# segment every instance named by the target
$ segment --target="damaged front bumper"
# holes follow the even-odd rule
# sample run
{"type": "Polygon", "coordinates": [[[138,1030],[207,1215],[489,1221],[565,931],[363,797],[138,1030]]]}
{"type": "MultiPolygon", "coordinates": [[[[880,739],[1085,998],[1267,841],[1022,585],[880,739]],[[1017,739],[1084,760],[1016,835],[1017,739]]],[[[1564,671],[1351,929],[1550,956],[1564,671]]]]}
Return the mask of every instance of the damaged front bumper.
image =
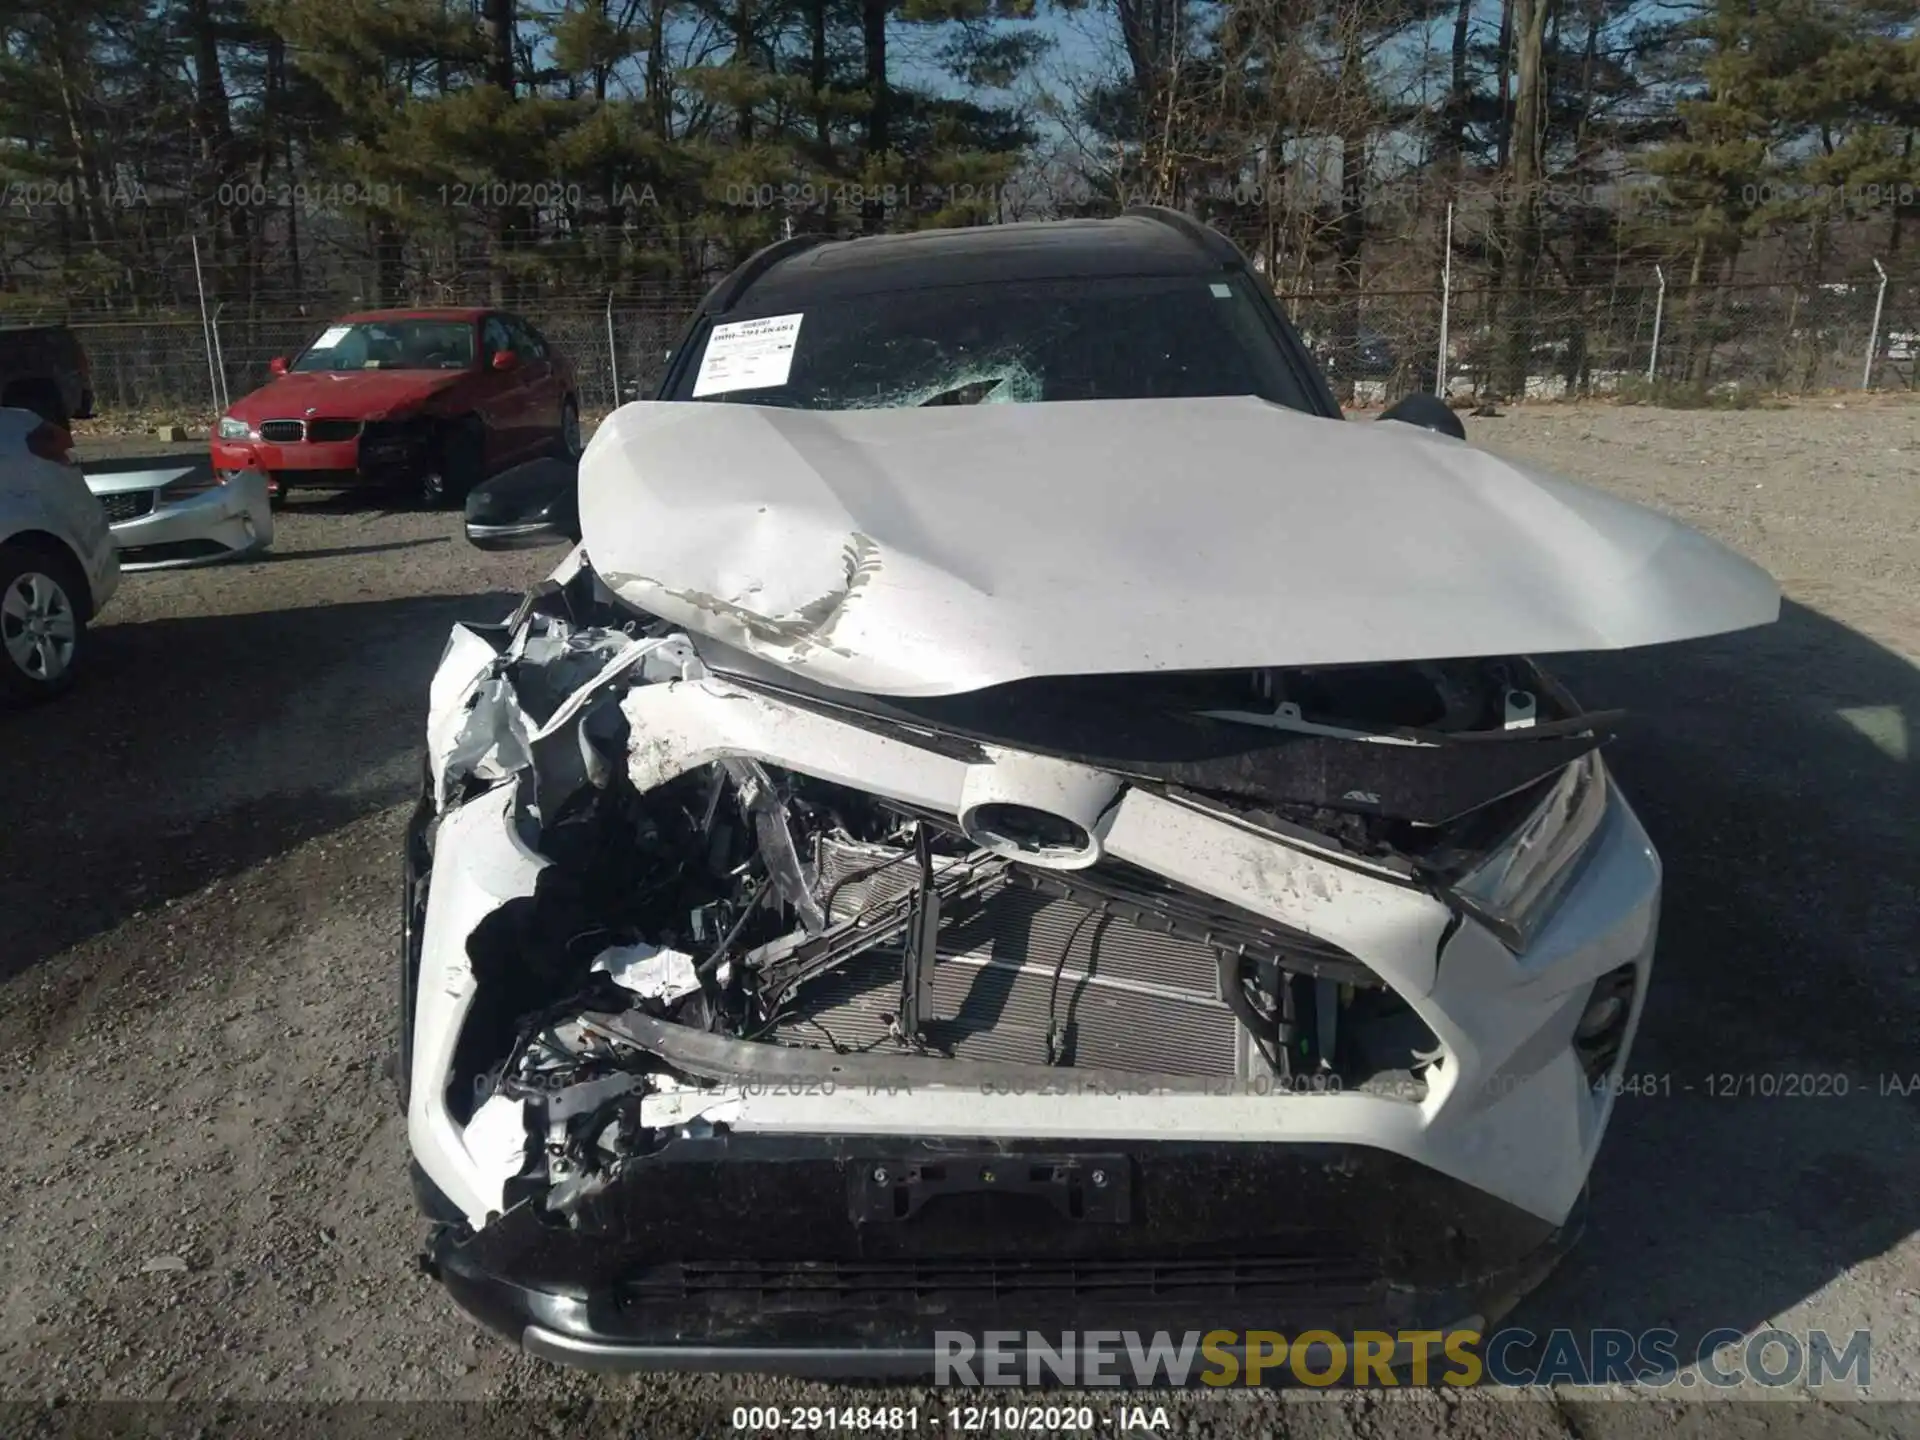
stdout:
{"type": "Polygon", "coordinates": [[[90,472],[90,484],[108,513],[122,571],[129,572],[180,568],[254,556],[272,547],[274,524],[264,479],[250,474],[216,484],[177,488],[181,482],[194,482],[195,466],[153,470],[90,472]]]}
{"type": "Polygon", "coordinates": [[[491,1329],[552,1360],[604,1370],[740,1370],[838,1378],[913,1378],[935,1373],[942,1332],[1206,1332],[1478,1329],[1539,1282],[1580,1232],[1578,1213],[1557,1225],[1394,1154],[1358,1144],[1063,1141],[727,1133],[684,1139],[645,1159],[562,1229],[525,1206],[476,1234],[455,1222],[437,1232],[429,1264],[459,1304],[491,1329]]]}
{"type": "Polygon", "coordinates": [[[923,1374],[938,1329],[1435,1328],[1498,1315],[1543,1275],[1566,1246],[1645,992],[1658,914],[1659,863],[1626,800],[1604,786],[1575,856],[1522,933],[1484,920],[1433,876],[1133,774],[836,706],[710,670],[685,634],[572,625],[528,607],[507,627],[457,630],[434,687],[427,794],[411,828],[404,984],[409,1135],[423,1207],[438,1223],[432,1265],[465,1308],[540,1354],[591,1366],[923,1374]]]}

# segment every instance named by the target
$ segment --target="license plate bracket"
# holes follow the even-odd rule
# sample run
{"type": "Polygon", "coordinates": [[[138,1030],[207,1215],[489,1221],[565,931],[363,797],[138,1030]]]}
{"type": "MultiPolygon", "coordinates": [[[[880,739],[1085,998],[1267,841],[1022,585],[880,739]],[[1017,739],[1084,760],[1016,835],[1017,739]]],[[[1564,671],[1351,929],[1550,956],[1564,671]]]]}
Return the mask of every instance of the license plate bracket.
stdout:
{"type": "Polygon", "coordinates": [[[944,1155],[903,1160],[869,1159],[849,1166],[849,1211],[854,1224],[889,1224],[909,1220],[933,1199],[947,1195],[991,1193],[1033,1196],[1044,1200],[1068,1221],[1101,1224],[1127,1224],[1131,1217],[1131,1163],[1126,1154],[1028,1154],[981,1153],[944,1155]]]}

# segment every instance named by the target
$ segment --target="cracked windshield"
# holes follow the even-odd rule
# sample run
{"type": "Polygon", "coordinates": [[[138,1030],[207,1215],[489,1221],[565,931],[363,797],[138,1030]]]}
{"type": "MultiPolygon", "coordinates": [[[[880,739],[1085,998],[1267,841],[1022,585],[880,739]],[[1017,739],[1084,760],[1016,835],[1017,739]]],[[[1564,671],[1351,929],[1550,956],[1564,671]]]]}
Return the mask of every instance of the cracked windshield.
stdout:
{"type": "Polygon", "coordinates": [[[1260,309],[1236,278],[1176,277],[1109,277],[1028,283],[964,285],[828,299],[797,314],[774,314],[713,325],[702,335],[699,364],[686,367],[675,398],[821,410],[1137,398],[1251,395],[1294,408],[1309,409],[1302,387],[1260,309]]]}

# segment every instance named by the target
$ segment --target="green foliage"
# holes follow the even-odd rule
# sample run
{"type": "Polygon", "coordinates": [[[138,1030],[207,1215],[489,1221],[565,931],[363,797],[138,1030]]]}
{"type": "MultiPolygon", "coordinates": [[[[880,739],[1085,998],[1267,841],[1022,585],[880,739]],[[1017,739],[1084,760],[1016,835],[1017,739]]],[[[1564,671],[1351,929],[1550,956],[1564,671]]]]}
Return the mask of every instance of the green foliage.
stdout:
{"type": "MultiPolygon", "coordinates": [[[[788,230],[847,232],[1110,210],[1148,196],[1191,207],[1297,278],[1343,292],[1431,284],[1448,200],[1456,203],[1455,259],[1509,297],[1501,319],[1523,359],[1536,324],[1528,287],[1609,285],[1663,262],[1672,281],[1725,279],[1759,250],[1800,279],[1898,254],[1920,194],[1920,41],[1909,0],[1545,0],[1536,108],[1544,201],[1522,205],[1499,189],[1517,173],[1515,37],[1501,38],[1503,0],[1012,0],[516,0],[504,53],[484,0],[45,0],[0,10],[0,178],[49,200],[0,212],[0,293],[118,309],[174,304],[192,293],[194,243],[221,293],[258,309],[340,293],[448,298],[482,289],[603,292],[670,273],[694,284],[788,230]],[[1108,48],[1063,77],[1046,17],[1066,10],[1074,29],[1104,31],[1108,48]],[[1045,196],[1039,209],[1008,205],[1013,193],[1045,196]]],[[[1713,314],[1676,292],[1671,321],[1710,330],[1713,314]]]]}
{"type": "Polygon", "coordinates": [[[1647,166],[1668,188],[1661,214],[1682,240],[1710,257],[1731,255],[1747,240],[1794,226],[1813,226],[1816,243],[1822,228],[1868,205],[1894,212],[1902,188],[1920,186],[1920,157],[1914,156],[1913,130],[1920,117],[1914,82],[1920,78],[1920,41],[1913,39],[1910,15],[1903,23],[1872,4],[1812,0],[1710,0],[1683,33],[1699,59],[1699,77],[1676,107],[1681,131],[1647,156],[1647,166]]]}
{"type": "Polygon", "coordinates": [[[1033,135],[1016,102],[943,94],[937,76],[1004,88],[1018,83],[1047,46],[1029,27],[1034,0],[519,0],[511,13],[511,89],[502,84],[502,44],[472,0],[64,0],[62,11],[0,28],[0,173],[54,182],[47,215],[0,217],[0,262],[47,294],[71,284],[130,305],[179,301],[185,236],[197,236],[222,290],[441,295],[472,289],[479,274],[499,293],[556,286],[615,287],[669,270],[696,281],[791,228],[846,230],[973,218],[961,209],[903,200],[874,209],[875,194],[919,195],[932,182],[992,187],[1013,173],[1033,135]],[[916,38],[911,78],[896,55],[870,49],[874,14],[916,38]],[[102,193],[128,177],[158,183],[159,200],[141,212],[107,203],[102,193]]]}

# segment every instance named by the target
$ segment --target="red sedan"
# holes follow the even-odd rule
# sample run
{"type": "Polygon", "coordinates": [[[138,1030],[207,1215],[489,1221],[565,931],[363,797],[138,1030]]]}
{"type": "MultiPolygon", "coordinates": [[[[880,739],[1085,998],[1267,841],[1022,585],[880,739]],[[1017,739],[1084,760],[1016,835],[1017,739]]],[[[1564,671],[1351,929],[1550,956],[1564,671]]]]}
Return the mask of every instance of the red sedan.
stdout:
{"type": "Polygon", "coordinates": [[[349,315],[334,322],[294,359],[271,361],[273,380],[237,401],[219,422],[211,447],[213,468],[227,475],[264,470],[275,502],[293,487],[336,489],[396,485],[417,486],[430,504],[458,505],[477,482],[508,464],[540,454],[578,455],[582,444],[575,370],[536,329],[514,314],[484,308],[386,309],[349,315]]]}

